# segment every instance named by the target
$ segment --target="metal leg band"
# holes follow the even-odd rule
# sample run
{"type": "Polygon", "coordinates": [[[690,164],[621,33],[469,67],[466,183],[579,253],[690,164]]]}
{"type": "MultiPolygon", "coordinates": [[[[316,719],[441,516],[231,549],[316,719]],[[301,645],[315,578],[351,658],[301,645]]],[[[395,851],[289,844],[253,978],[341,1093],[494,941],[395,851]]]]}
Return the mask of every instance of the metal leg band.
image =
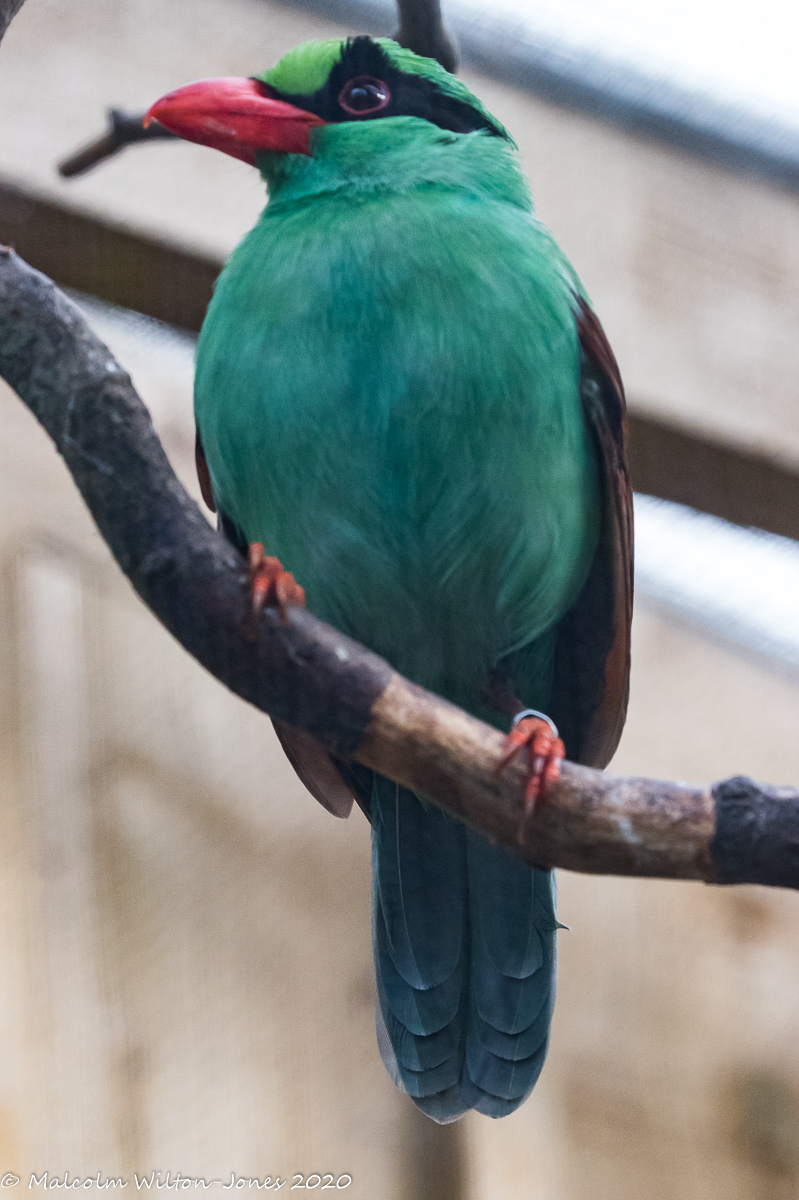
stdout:
{"type": "Polygon", "coordinates": [[[545,721],[549,726],[555,738],[559,738],[559,733],[557,727],[550,717],[544,713],[537,710],[529,709],[524,709],[515,715],[512,722],[513,728],[522,720],[529,717],[539,718],[545,721]]]}

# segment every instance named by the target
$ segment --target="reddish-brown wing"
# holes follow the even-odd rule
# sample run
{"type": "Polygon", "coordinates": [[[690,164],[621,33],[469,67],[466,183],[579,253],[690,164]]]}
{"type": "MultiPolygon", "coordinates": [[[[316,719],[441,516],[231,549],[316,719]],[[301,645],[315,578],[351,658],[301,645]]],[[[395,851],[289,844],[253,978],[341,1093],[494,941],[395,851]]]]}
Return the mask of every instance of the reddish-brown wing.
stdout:
{"type": "Polygon", "coordinates": [[[210,474],[200,436],[198,431],[195,438],[195,463],[202,496],[204,501],[211,512],[216,512],[216,505],[212,489],[210,474]]]}
{"type": "Polygon", "coordinates": [[[581,396],[586,419],[595,441],[599,465],[602,506],[598,547],[589,575],[577,601],[561,623],[556,647],[554,685],[550,713],[565,743],[569,759],[603,769],[616,749],[625,721],[629,689],[630,647],[633,589],[633,521],[632,492],[626,459],[624,421],[626,408],[624,392],[616,361],[597,317],[583,299],[577,299],[577,319],[582,358],[581,396]]]}
{"type": "Polygon", "coordinates": [[[340,818],[348,818],[355,798],[355,792],[345,781],[331,757],[315,739],[300,729],[273,718],[273,725],[285,753],[300,780],[315,799],[332,814],[340,818]]]}

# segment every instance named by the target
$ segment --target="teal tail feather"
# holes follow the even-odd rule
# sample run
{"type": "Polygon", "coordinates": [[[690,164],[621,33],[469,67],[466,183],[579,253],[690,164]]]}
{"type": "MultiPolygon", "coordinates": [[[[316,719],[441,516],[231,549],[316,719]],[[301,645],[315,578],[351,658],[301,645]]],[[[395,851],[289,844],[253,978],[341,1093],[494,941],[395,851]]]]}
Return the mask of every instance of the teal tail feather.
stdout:
{"type": "Polygon", "coordinates": [[[424,1112],[442,1124],[456,1119],[472,1108],[495,1118],[509,1114],[527,1098],[539,1075],[546,1055],[555,991],[555,933],[554,888],[551,872],[532,868],[505,850],[492,845],[392,781],[374,775],[369,805],[373,848],[373,944],[378,994],[378,1044],[390,1076],[424,1112]]]}

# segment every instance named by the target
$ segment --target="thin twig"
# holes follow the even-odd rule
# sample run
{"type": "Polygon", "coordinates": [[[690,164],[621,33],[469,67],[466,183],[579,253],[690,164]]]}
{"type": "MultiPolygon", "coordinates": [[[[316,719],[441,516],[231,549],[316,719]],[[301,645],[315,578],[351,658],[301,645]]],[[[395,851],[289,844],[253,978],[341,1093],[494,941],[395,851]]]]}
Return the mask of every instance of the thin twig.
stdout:
{"type": "Polygon", "coordinates": [[[113,108],[108,110],[108,127],[107,131],[70,155],[59,163],[57,168],[62,177],[72,177],[85,173],[95,166],[112,156],[126,146],[145,141],[175,139],[177,136],[153,119],[146,129],[143,125],[144,113],[133,114],[113,108]]]}
{"type": "Polygon", "coordinates": [[[354,759],[425,795],[446,811],[532,862],[592,872],[799,887],[799,791],[759,786],[737,778],[710,789],[644,779],[627,779],[567,763],[531,822],[522,823],[525,771],[518,762],[499,775],[502,734],[400,676],[384,661],[299,608],[290,610],[285,623],[274,610],[267,610],[254,631],[244,561],[208,524],[175,477],[142,403],[122,368],[88,327],[79,310],[47,279],[6,249],[0,253],[0,372],[49,432],[118,562],[148,606],[190,653],[235,692],[269,714],[304,729],[340,759],[354,759]]]}

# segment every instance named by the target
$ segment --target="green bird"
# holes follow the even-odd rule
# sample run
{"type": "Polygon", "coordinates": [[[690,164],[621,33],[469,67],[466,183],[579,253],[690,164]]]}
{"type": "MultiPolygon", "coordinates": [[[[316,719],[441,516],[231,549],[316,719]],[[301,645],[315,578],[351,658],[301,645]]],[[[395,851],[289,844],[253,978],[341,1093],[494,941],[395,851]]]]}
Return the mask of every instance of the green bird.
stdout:
{"type": "MultiPolygon", "coordinates": [[[[157,101],[148,114],[184,138],[223,150],[258,167],[268,187],[269,204],[221,273],[199,340],[195,391],[199,479],[223,530],[251,558],[255,603],[306,603],[312,612],[377,652],[408,677],[507,732],[507,754],[529,752],[528,816],[566,752],[573,761],[604,767],[617,745],[626,711],[632,586],[631,496],[623,445],[624,395],[615,361],[574,270],[535,215],[514,141],[460,80],[388,39],[355,38],[302,44],[259,78],[210,80],[186,86],[157,101]]],[[[346,816],[354,794],[372,824],[373,928],[379,1046],[389,1073],[423,1111],[443,1123],[473,1108],[494,1118],[514,1111],[532,1090],[546,1055],[555,989],[555,914],[552,872],[530,867],[386,778],[329,759],[312,739],[282,725],[278,731],[299,775],[330,810],[346,816]]]]}

